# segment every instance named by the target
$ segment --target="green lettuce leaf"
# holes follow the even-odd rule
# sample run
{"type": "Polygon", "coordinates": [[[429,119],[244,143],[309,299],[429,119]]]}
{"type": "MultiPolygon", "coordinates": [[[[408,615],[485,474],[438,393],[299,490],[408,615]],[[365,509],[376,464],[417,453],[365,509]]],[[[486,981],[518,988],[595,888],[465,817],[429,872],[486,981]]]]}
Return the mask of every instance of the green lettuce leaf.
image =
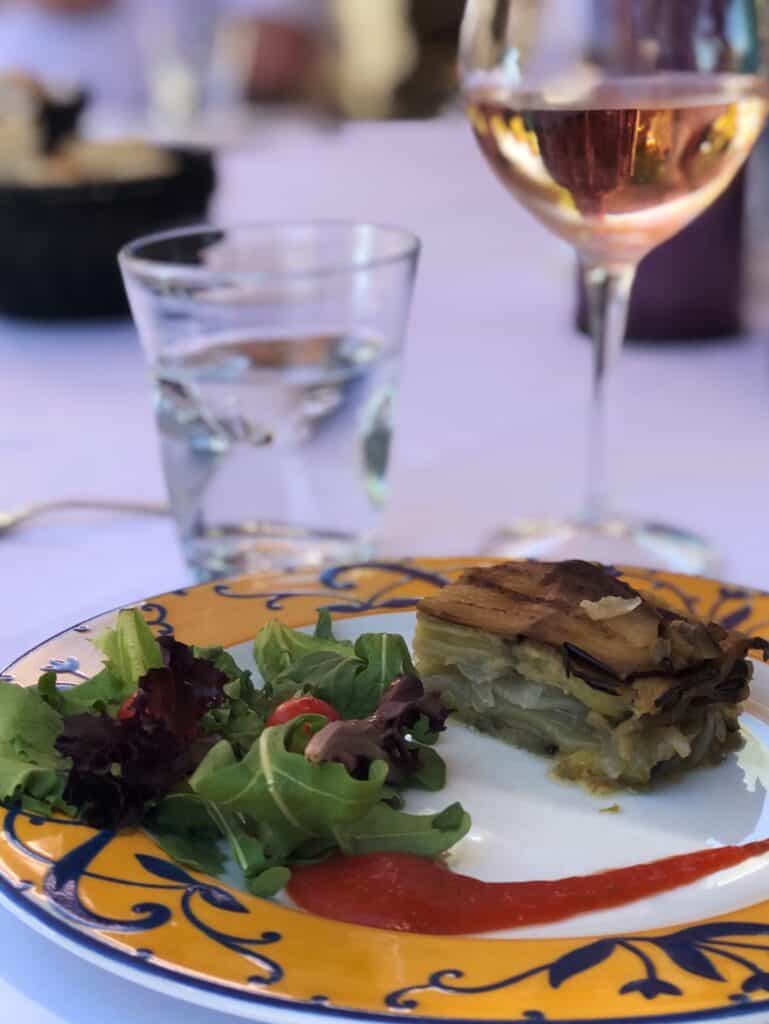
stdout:
{"type": "Polygon", "coordinates": [[[0,684],[0,801],[20,801],[29,810],[45,813],[57,810],[71,812],[63,797],[70,762],[56,751],[54,744],[62,723],[62,717],[42,699],[36,689],[22,687],[12,684],[0,684]]]}
{"type": "Polygon", "coordinates": [[[470,818],[459,803],[452,804],[437,815],[411,815],[394,809],[384,803],[379,803],[361,819],[334,827],[334,835],[341,851],[349,856],[373,852],[390,851],[406,852],[425,857],[434,857],[450,848],[468,833],[471,823],[470,818]]]}
{"type": "Polygon", "coordinates": [[[163,659],[160,646],[140,612],[136,609],[125,609],[120,611],[114,628],[105,631],[93,640],[94,645],[105,655],[107,668],[117,677],[126,689],[126,697],[135,690],[138,682],[151,668],[163,668],[163,659]]]}
{"type": "Polygon", "coordinates": [[[89,713],[115,712],[120,705],[136,691],[139,679],[151,669],[163,667],[162,651],[140,612],[135,609],[126,609],[119,612],[115,626],[105,631],[93,640],[94,645],[105,655],[105,664],[102,670],[90,679],[72,687],[58,689],[55,674],[47,673],[39,678],[38,693],[48,705],[64,716],[89,713]]]}
{"type": "Polygon", "coordinates": [[[92,678],[72,687],[58,689],[58,680],[55,673],[49,672],[41,676],[37,685],[39,695],[51,707],[64,716],[91,713],[109,712],[119,706],[134,691],[135,687],[129,687],[106,666],[92,678]]]}

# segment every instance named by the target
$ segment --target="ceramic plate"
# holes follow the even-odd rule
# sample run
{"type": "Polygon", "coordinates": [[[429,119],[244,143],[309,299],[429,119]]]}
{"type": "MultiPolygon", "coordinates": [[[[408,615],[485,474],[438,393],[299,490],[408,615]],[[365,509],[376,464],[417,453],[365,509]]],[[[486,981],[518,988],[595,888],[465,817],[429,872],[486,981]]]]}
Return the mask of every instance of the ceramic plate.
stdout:
{"type": "MultiPolygon", "coordinates": [[[[119,834],[0,809],[0,897],[6,906],[43,933],[86,959],[158,990],[254,1020],[287,1023],[334,1016],[362,1020],[395,1018],[482,1021],[616,1022],[728,1019],[769,1012],[769,855],[660,897],[541,928],[468,938],[406,935],[330,922],[273,901],[265,901],[178,867],[140,832],[119,834]]],[[[473,828],[451,856],[454,869],[487,879],[548,878],[592,872],[716,845],[769,837],[769,668],[757,666],[753,695],[743,720],[747,739],[744,749],[717,767],[699,771],[648,792],[595,796],[550,778],[547,762],[452,724],[441,744],[451,780],[445,792],[409,795],[409,809],[428,813],[460,798],[473,817],[473,828]]],[[[332,568],[320,576],[253,577],[166,594],[141,606],[154,630],[202,645],[226,644],[246,667],[250,665],[250,639],[273,616],[294,627],[311,626],[320,607],[331,610],[339,634],[351,638],[369,629],[412,633],[416,601],[452,579],[468,562],[411,562],[332,568]]],[[[769,595],[699,579],[639,571],[627,574],[630,582],[658,588],[671,603],[751,632],[769,634],[769,595]]],[[[5,676],[31,686],[45,668],[71,683],[98,670],[100,659],[88,639],[115,619],[114,611],[57,636],[16,661],[5,676]]]]}

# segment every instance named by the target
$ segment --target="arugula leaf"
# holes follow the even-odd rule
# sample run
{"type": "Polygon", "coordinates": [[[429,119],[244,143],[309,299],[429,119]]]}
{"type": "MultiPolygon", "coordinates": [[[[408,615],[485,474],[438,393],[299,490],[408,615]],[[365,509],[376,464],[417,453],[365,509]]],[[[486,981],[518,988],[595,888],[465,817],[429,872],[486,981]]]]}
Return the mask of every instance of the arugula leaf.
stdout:
{"type": "Polygon", "coordinates": [[[419,744],[412,744],[411,748],[417,750],[418,758],[418,766],[415,772],[408,776],[406,780],[407,784],[411,784],[430,791],[439,791],[445,787],[447,773],[445,763],[441,757],[432,747],[419,744]]]}
{"type": "Polygon", "coordinates": [[[383,789],[381,799],[395,810],[402,810],[405,805],[405,800],[400,789],[387,784],[383,789]]]}
{"type": "Polygon", "coordinates": [[[249,891],[255,896],[266,898],[274,896],[287,885],[292,873],[287,867],[273,867],[266,869],[255,877],[247,877],[246,882],[249,891]]]}
{"type": "Polygon", "coordinates": [[[261,674],[268,685],[293,684],[332,704],[344,719],[365,718],[374,712],[385,689],[396,676],[415,671],[404,638],[394,634],[364,634],[354,643],[334,639],[329,612],[321,611],[314,636],[292,629],[272,621],[261,630],[255,641],[254,654],[261,674]]]}
{"type": "Polygon", "coordinates": [[[315,638],[327,640],[335,640],[333,632],[332,620],[329,610],[324,608],[318,612],[318,618],[314,633],[315,638]]]}
{"type": "MultiPolygon", "coordinates": [[[[350,654],[353,645],[346,641],[336,641],[333,637],[313,636],[290,628],[276,621],[271,621],[259,631],[254,643],[254,657],[260,673],[266,684],[273,683],[284,673],[288,675],[298,661],[306,655],[324,651],[333,651],[341,655],[350,654]]],[[[326,630],[321,625],[321,633],[326,630]]],[[[298,682],[302,681],[291,675],[298,682]]]]}
{"type": "Polygon", "coordinates": [[[437,815],[411,815],[395,810],[384,803],[379,803],[361,819],[334,827],[334,835],[342,852],[349,855],[356,855],[380,851],[393,851],[404,852],[426,857],[434,857],[448,849],[466,835],[470,827],[470,818],[459,803],[452,804],[437,815]]]}
{"type": "Polygon", "coordinates": [[[272,895],[285,885],[291,875],[285,864],[292,859],[295,837],[277,832],[265,823],[252,821],[237,813],[224,812],[214,804],[206,803],[212,818],[218,823],[222,834],[228,841],[235,859],[243,874],[246,885],[255,895],[272,895]]]}
{"type": "Polygon", "coordinates": [[[189,781],[193,790],[225,812],[237,812],[274,829],[278,836],[296,836],[295,848],[304,839],[329,835],[333,825],[360,817],[379,800],[387,772],[385,762],[373,762],[366,780],[353,779],[342,765],[335,763],[313,764],[300,754],[289,749],[305,736],[304,728],[317,722],[317,716],[303,715],[284,725],[266,728],[243,760],[239,762],[230,744],[223,740],[209,752],[189,781]]]}
{"type": "MultiPolygon", "coordinates": [[[[239,761],[231,744],[222,740],[208,754],[189,781],[194,792],[204,801],[211,817],[227,840],[252,892],[270,896],[287,882],[291,865],[314,863],[337,848],[348,854],[382,850],[400,850],[431,857],[449,848],[467,832],[471,820],[458,803],[435,815],[407,815],[382,801],[392,798],[393,792],[385,783],[388,769],[385,761],[372,762],[366,779],[354,779],[339,762],[314,764],[292,749],[306,742],[306,726],[320,724],[316,716],[302,716],[284,725],[266,728],[244,758],[239,761]]],[[[440,759],[427,747],[428,756],[423,784],[435,785],[440,759]]]]}
{"type": "Polygon", "coordinates": [[[350,677],[349,668],[340,664],[334,674],[330,665],[326,663],[324,679],[312,674],[303,680],[313,693],[332,704],[344,719],[363,719],[374,713],[386,688],[398,675],[412,673],[414,669],[406,643],[398,634],[362,634],[355,643],[354,651],[360,665],[354,676],[350,677]]]}
{"type": "Polygon", "coordinates": [[[414,674],[415,671],[406,642],[403,637],[397,634],[381,633],[377,634],[362,634],[355,643],[355,653],[367,665],[358,682],[377,686],[377,701],[386,687],[398,676],[404,674],[414,674]]]}
{"type": "Polygon", "coordinates": [[[252,892],[270,895],[287,882],[288,875],[284,869],[296,862],[306,862],[334,848],[333,826],[361,818],[375,805],[383,791],[387,767],[383,762],[373,763],[367,780],[353,779],[340,764],[314,765],[292,748],[301,748],[307,739],[305,728],[319,725],[323,720],[315,716],[302,716],[284,725],[266,728],[243,759],[239,761],[231,744],[224,739],[211,749],[189,781],[190,787],[207,805],[211,816],[227,840],[252,892]]]}
{"type": "Polygon", "coordinates": [[[361,704],[357,683],[358,674],[364,664],[354,654],[351,647],[341,653],[331,650],[321,650],[305,655],[287,669],[286,674],[315,696],[330,703],[344,719],[362,717],[359,713],[362,705],[367,706],[371,695],[362,695],[367,699],[361,704]]]}
{"type": "Polygon", "coordinates": [[[336,840],[332,837],[310,839],[305,842],[293,852],[291,859],[292,866],[303,866],[320,863],[333,853],[338,851],[336,840]]]}
{"type": "Polygon", "coordinates": [[[62,723],[61,716],[42,699],[36,689],[10,684],[0,684],[0,801],[20,800],[31,811],[46,812],[61,810],[68,814],[72,810],[63,797],[70,762],[56,751],[54,744],[62,723]]]}
{"type": "MultiPolygon", "coordinates": [[[[422,714],[417,721],[411,728],[411,734],[414,740],[423,745],[433,746],[437,741],[439,737],[439,731],[432,729],[429,717],[422,714]]],[[[444,705],[448,708],[448,703],[441,694],[441,699],[444,705]]]]}
{"type": "Polygon", "coordinates": [[[115,627],[107,630],[93,640],[94,645],[106,655],[106,665],[127,689],[126,696],[135,690],[139,679],[145,675],[150,669],[163,667],[164,662],[160,646],[140,612],[136,609],[124,609],[119,612],[115,627]]]}
{"type": "Polygon", "coordinates": [[[213,709],[205,715],[201,722],[202,731],[204,735],[221,737],[229,742],[240,756],[248,751],[264,729],[266,718],[264,714],[250,708],[246,702],[238,699],[227,701],[222,707],[213,709]]]}
{"type": "Polygon", "coordinates": [[[211,817],[207,804],[194,794],[173,794],[163,800],[145,816],[143,827],[155,842],[174,860],[189,868],[207,874],[218,876],[224,871],[226,861],[221,842],[222,836],[220,829],[211,817]]]}
{"type": "Polygon", "coordinates": [[[225,674],[232,683],[245,679],[250,680],[251,673],[240,668],[231,654],[222,647],[203,647],[193,646],[193,656],[198,659],[211,662],[217,670],[225,674]]]}
{"type": "Polygon", "coordinates": [[[230,654],[221,648],[195,649],[196,657],[212,661],[215,667],[231,680],[223,689],[227,699],[223,705],[208,712],[202,721],[203,732],[207,735],[215,734],[229,741],[240,756],[247,753],[264,728],[267,719],[277,705],[294,696],[299,688],[289,680],[276,685],[269,683],[260,688],[255,687],[250,672],[240,669],[230,654]]]}
{"type": "Polygon", "coordinates": [[[268,847],[269,836],[250,835],[237,815],[226,815],[217,808],[194,793],[179,793],[167,797],[145,817],[144,829],[170,857],[189,868],[218,877],[224,873],[226,865],[224,840],[228,842],[234,857],[243,874],[245,887],[256,895],[270,897],[284,887],[291,872],[281,864],[280,858],[288,855],[286,851],[279,848],[273,850],[268,847]]]}
{"type": "Polygon", "coordinates": [[[243,873],[244,886],[256,896],[271,897],[284,888],[290,877],[291,871],[284,866],[271,864],[263,842],[249,835],[239,824],[234,816],[228,819],[217,813],[216,808],[193,794],[179,794],[167,798],[145,822],[144,828],[151,837],[171,858],[187,867],[205,874],[221,877],[225,871],[226,859],[223,849],[223,840],[227,840],[243,873]]]}

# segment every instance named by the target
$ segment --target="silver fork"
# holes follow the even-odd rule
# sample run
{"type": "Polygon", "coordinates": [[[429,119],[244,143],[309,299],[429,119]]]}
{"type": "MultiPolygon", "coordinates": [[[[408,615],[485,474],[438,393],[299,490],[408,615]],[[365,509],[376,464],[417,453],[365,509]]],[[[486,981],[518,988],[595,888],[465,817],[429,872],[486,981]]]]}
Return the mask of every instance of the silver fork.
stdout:
{"type": "Polygon", "coordinates": [[[56,511],[74,509],[108,511],[131,515],[150,516],[164,516],[169,514],[168,506],[158,503],[102,500],[94,499],[64,499],[33,504],[11,511],[0,511],[0,537],[31,519],[56,511]]]}

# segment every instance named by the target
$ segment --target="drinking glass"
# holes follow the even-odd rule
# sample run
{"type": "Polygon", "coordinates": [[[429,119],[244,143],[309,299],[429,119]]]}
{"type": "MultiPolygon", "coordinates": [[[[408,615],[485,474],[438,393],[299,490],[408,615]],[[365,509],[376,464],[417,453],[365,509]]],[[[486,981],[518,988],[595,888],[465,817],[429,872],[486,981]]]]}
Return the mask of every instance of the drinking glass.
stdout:
{"type": "Polygon", "coordinates": [[[133,8],[138,42],[144,59],[147,94],[150,116],[162,126],[175,127],[186,126],[198,115],[205,104],[211,82],[212,62],[220,10],[217,0],[141,0],[134,0],[133,8]]]}
{"type": "MultiPolygon", "coordinates": [[[[488,552],[510,556],[542,554],[563,547],[584,557],[604,557],[606,551],[637,562],[652,561],[685,571],[698,572],[710,561],[706,543],[685,530],[659,524],[630,522],[615,515],[610,504],[606,467],[606,419],[608,374],[620,351],[626,326],[629,297],[639,260],[702,213],[728,186],[747,158],[763,127],[769,95],[763,73],[762,30],[767,7],[763,0],[535,0],[537,18],[532,19],[532,0],[468,0],[462,31],[460,65],[469,118],[482,151],[501,182],[545,226],[577,249],[587,294],[593,343],[592,378],[593,390],[586,500],[583,514],[577,521],[524,521],[498,533],[488,552]]],[[[685,404],[686,395],[670,395],[670,401],[685,404]]]]}
{"type": "Polygon", "coordinates": [[[186,559],[199,579],[205,580],[262,569],[315,567],[326,563],[364,560],[372,555],[385,493],[397,374],[419,251],[418,239],[399,229],[344,222],[261,223],[232,229],[203,227],[167,232],[134,241],[119,256],[134,318],[152,370],[158,431],[170,502],[186,559]]]}

